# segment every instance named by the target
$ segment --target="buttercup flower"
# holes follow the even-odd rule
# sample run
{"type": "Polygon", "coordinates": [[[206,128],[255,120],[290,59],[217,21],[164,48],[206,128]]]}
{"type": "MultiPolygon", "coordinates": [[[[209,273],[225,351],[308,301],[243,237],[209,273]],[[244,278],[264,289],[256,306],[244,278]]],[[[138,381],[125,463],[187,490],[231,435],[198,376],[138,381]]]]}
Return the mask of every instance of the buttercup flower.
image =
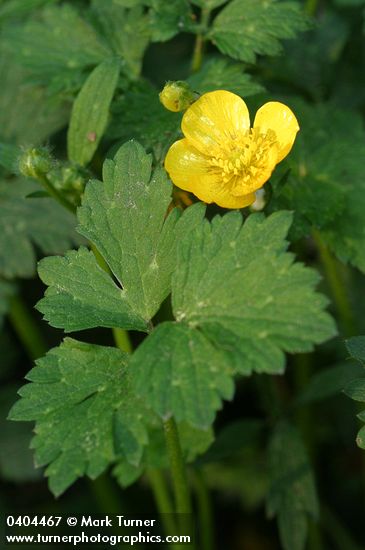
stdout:
{"type": "Polygon", "coordinates": [[[278,102],[268,102],[257,111],[253,126],[251,129],[248,109],[244,101],[239,96],[227,91],[219,90],[205,94],[188,108],[183,117],[181,127],[185,138],[176,142],[170,147],[165,160],[165,167],[175,185],[194,194],[201,200],[207,203],[214,203],[226,208],[241,208],[255,202],[255,191],[261,188],[270,177],[276,165],[287,156],[293,145],[299,127],[296,117],[286,105],[278,102]]]}

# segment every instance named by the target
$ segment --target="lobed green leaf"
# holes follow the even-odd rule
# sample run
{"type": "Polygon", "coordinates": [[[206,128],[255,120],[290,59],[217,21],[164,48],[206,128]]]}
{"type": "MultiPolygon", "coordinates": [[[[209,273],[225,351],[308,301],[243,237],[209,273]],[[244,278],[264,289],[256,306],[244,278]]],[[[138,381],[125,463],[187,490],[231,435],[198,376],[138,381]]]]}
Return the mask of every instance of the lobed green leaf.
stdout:
{"type": "Polygon", "coordinates": [[[57,496],[63,492],[79,477],[87,475],[93,479],[97,477],[113,462],[122,457],[131,464],[137,466],[142,456],[144,446],[147,442],[147,434],[143,421],[143,408],[131,392],[127,367],[128,355],[117,349],[83,343],[67,338],[60,347],[50,350],[45,357],[37,361],[37,366],[28,373],[27,379],[32,383],[22,387],[19,393],[22,398],[13,407],[9,415],[10,419],[19,421],[36,421],[35,434],[32,443],[35,453],[36,462],[38,466],[48,465],[46,472],[52,492],[57,496]]]}

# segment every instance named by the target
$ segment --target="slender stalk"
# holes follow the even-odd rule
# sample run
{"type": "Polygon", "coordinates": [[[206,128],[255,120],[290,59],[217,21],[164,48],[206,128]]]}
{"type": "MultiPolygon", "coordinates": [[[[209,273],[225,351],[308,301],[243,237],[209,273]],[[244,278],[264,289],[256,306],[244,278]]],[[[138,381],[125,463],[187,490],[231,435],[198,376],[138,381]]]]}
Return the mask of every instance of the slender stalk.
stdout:
{"type": "Polygon", "coordinates": [[[15,295],[10,300],[9,319],[19,339],[23,345],[28,355],[32,361],[44,355],[47,351],[48,347],[41,332],[27,307],[19,295],[15,295]]]}
{"type": "Polygon", "coordinates": [[[113,328],[112,330],[115,342],[117,347],[121,350],[127,353],[132,353],[133,350],[132,345],[128,331],[118,328],[113,328]]]}
{"type": "MultiPolygon", "coordinates": [[[[130,513],[125,502],[120,496],[120,494],[117,490],[115,485],[111,480],[108,474],[105,473],[93,481],[89,480],[89,488],[100,512],[106,515],[113,514],[126,514],[130,513]]],[[[124,534],[128,534],[125,527],[117,527],[113,521],[113,526],[111,528],[112,533],[117,536],[124,534]]],[[[138,550],[142,550],[140,544],[132,546],[138,550]]],[[[122,544],[117,544],[114,548],[119,549],[124,545],[122,544]]]]}
{"type": "Polygon", "coordinates": [[[193,477],[198,508],[200,531],[200,538],[201,550],[215,550],[214,533],[214,526],[213,509],[208,488],[207,488],[203,474],[201,470],[193,470],[193,477]]]}
{"type": "Polygon", "coordinates": [[[120,498],[119,494],[116,490],[114,485],[107,474],[104,474],[93,481],[90,481],[90,488],[100,511],[107,514],[112,513],[118,514],[127,511],[120,498]]]}
{"type": "Polygon", "coordinates": [[[304,11],[310,16],[315,16],[316,13],[318,8],[318,0],[306,0],[304,8],[304,11]]]}
{"type": "Polygon", "coordinates": [[[210,10],[204,7],[201,12],[201,24],[202,30],[197,34],[195,42],[192,60],[191,66],[191,70],[193,73],[198,71],[201,67],[203,58],[205,41],[205,34],[207,30],[208,25],[210,16],[210,10]]]}
{"type": "Polygon", "coordinates": [[[311,520],[309,521],[308,530],[308,548],[310,548],[310,550],[323,550],[324,548],[324,543],[321,530],[319,525],[318,523],[311,520]]]}
{"type": "Polygon", "coordinates": [[[168,534],[177,534],[177,528],[175,524],[173,513],[173,506],[171,500],[162,471],[156,468],[150,468],[147,472],[148,479],[152,489],[154,496],[157,508],[161,517],[165,533],[168,534]]]}
{"type": "Polygon", "coordinates": [[[45,175],[38,175],[37,180],[41,183],[48,193],[51,196],[64,207],[72,213],[76,214],[77,207],[71,203],[56,189],[45,175]]]}
{"type": "Polygon", "coordinates": [[[171,418],[164,422],[165,437],[170,466],[174,489],[175,499],[175,504],[176,512],[182,514],[192,514],[192,508],[189,488],[185,464],[182,453],[179,436],[175,419],[171,418]]]}
{"type": "Polygon", "coordinates": [[[323,241],[320,233],[315,229],[312,234],[319,253],[320,260],[322,264],[329,287],[333,296],[335,306],[338,314],[341,327],[345,336],[353,335],[356,331],[355,326],[355,322],[351,306],[345,284],[341,276],[339,265],[323,241]]]}

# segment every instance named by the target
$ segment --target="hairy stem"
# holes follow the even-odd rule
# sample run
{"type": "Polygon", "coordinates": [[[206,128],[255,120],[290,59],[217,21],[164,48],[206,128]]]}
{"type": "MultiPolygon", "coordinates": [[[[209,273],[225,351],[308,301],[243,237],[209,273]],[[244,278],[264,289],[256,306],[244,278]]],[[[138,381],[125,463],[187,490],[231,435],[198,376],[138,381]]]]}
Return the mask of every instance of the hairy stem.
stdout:
{"type": "Polygon", "coordinates": [[[72,213],[76,214],[77,207],[71,203],[56,189],[45,175],[39,175],[37,179],[43,186],[50,196],[52,197],[65,208],[72,213]]]}
{"type": "Polygon", "coordinates": [[[47,353],[48,347],[41,332],[23,300],[19,295],[15,295],[10,300],[10,308],[8,316],[13,328],[31,360],[33,361],[47,353]]]}

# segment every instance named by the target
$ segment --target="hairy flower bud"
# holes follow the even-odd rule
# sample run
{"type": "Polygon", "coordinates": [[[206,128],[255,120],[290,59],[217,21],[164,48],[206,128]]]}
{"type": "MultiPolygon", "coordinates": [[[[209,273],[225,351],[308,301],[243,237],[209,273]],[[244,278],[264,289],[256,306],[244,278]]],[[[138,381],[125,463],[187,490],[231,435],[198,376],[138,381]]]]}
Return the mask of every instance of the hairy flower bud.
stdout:
{"type": "Polygon", "coordinates": [[[31,148],[24,151],[22,155],[20,156],[18,165],[20,173],[25,176],[37,179],[41,176],[46,175],[53,167],[53,161],[51,156],[48,150],[44,148],[31,148]]]}
{"type": "Polygon", "coordinates": [[[181,81],[168,81],[163,89],[159,95],[160,100],[164,107],[169,110],[174,112],[178,112],[182,111],[186,109],[194,102],[196,98],[194,93],[191,89],[188,83],[181,81]]]}

